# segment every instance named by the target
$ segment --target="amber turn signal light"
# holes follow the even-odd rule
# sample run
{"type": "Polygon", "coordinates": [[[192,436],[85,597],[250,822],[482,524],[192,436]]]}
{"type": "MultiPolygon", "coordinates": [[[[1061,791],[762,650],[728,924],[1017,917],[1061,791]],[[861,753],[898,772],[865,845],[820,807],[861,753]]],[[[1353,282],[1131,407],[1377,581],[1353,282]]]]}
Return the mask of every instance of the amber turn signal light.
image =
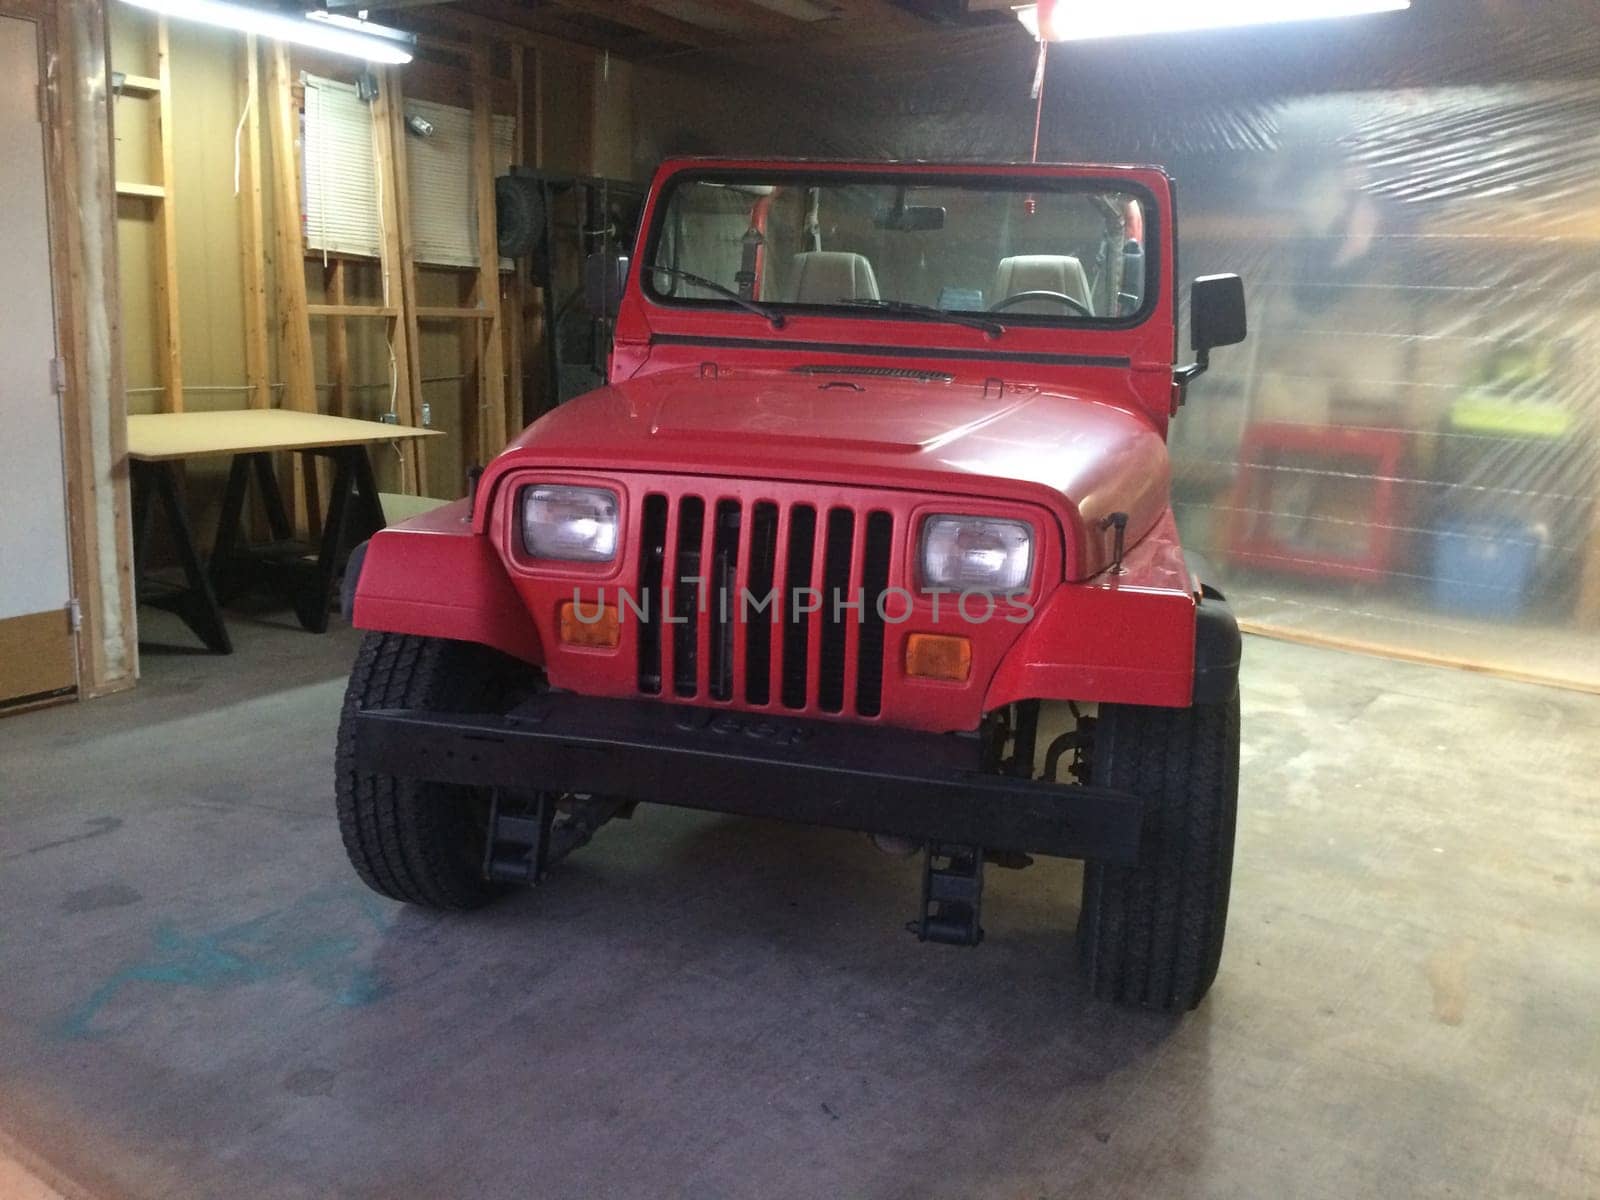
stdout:
{"type": "Polygon", "coordinates": [[[959,682],[965,682],[970,676],[972,656],[970,639],[957,636],[913,633],[906,642],[905,669],[908,676],[959,682]]]}
{"type": "Polygon", "coordinates": [[[582,606],[583,620],[578,619],[579,607],[569,600],[562,604],[559,613],[559,636],[562,643],[571,646],[614,649],[620,642],[620,633],[618,611],[614,606],[582,606]]]}

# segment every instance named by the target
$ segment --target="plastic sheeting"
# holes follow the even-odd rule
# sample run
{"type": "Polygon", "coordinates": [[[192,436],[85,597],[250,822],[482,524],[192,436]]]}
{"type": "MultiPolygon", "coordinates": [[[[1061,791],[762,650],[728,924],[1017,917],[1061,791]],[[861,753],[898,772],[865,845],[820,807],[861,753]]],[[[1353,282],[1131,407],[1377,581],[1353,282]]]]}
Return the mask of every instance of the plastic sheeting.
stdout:
{"type": "MultiPolygon", "coordinates": [[[[1174,427],[1175,504],[1187,543],[1216,564],[1244,621],[1280,633],[1600,689],[1600,22],[1591,3],[1419,0],[1411,13],[1274,29],[1051,47],[1039,156],[1050,160],[1161,162],[1179,181],[1180,277],[1236,270],[1248,284],[1253,335],[1245,346],[1219,352],[1174,427]]],[[[1017,27],[1002,26],[862,46],[823,43],[680,59],[643,68],[636,77],[641,171],[668,152],[1026,160],[1033,128],[1029,87],[1038,50],[1017,27]]]]}

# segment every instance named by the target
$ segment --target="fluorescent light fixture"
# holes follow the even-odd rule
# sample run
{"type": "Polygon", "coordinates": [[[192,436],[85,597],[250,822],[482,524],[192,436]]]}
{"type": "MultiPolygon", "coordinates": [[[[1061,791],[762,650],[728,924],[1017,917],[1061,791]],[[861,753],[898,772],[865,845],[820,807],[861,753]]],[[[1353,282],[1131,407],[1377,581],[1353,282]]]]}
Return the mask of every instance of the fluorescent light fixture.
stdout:
{"type": "Polygon", "coordinates": [[[1048,1],[1014,8],[1017,18],[1036,40],[1074,41],[1300,22],[1408,10],[1412,0],[1209,0],[1133,0],[1120,4],[1052,3],[1048,1]]]}
{"type": "Polygon", "coordinates": [[[189,20],[327,51],[371,62],[399,64],[411,62],[413,38],[402,31],[321,13],[309,15],[223,0],[123,0],[129,4],[176,19],[189,20]]]}

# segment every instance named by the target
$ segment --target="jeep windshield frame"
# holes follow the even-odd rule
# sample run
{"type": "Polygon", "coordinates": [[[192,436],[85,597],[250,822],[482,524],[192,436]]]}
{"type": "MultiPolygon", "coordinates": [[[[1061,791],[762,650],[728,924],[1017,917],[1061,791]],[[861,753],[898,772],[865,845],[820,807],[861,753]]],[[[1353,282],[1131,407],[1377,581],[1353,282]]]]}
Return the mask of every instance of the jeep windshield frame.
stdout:
{"type": "MultiPolygon", "coordinates": [[[[1124,314],[1084,316],[1065,303],[1056,311],[1021,311],[1022,305],[992,311],[986,294],[977,306],[940,304],[962,323],[985,317],[1006,327],[1083,332],[1129,331],[1147,323],[1163,301],[1163,226],[1166,216],[1156,195],[1139,180],[1112,174],[997,173],[993,175],[937,168],[876,170],[853,167],[842,169],[803,163],[752,167],[688,167],[675,171],[661,186],[634,265],[640,294],[653,306],[700,312],[739,311],[736,302],[719,296],[686,296],[659,284],[653,263],[680,268],[683,263],[660,259],[675,233],[671,225],[680,213],[674,202],[685,188],[708,185],[748,197],[753,212],[761,198],[783,190],[803,194],[811,189],[880,188],[915,210],[918,190],[939,190],[1012,196],[1021,210],[1044,197],[1082,197],[1089,203],[1115,196],[1136,204],[1142,222],[1143,284],[1137,308],[1124,314]]],[[[902,322],[915,319],[889,305],[877,307],[845,303],[800,301],[753,293],[751,299],[774,312],[845,320],[902,322]]],[[[941,229],[895,230],[881,225],[886,237],[925,238],[941,229]]],[[[718,282],[730,287],[749,286],[748,273],[718,282]]],[[[1106,265],[1102,263],[1083,263],[1091,278],[1106,265]]],[[[884,300],[910,300],[884,291],[884,300]]],[[[749,251],[740,248],[747,264],[749,251]]]]}

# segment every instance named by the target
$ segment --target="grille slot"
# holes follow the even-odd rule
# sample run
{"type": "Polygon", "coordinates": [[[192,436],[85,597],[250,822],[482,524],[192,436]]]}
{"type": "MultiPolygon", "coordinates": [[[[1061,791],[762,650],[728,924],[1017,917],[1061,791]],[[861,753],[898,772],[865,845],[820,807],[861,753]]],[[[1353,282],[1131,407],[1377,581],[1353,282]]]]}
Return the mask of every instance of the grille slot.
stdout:
{"type": "Polygon", "coordinates": [[[697,676],[699,659],[698,630],[702,596],[701,545],[704,527],[705,503],[702,498],[690,496],[680,502],[670,605],[673,617],[673,689],[677,696],[687,698],[697,695],[697,676]]]}
{"type": "Polygon", "coordinates": [[[736,501],[724,500],[716,504],[711,571],[709,670],[711,696],[720,702],[733,698],[733,660],[735,628],[739,610],[739,598],[737,592],[738,554],[741,520],[740,506],[736,501]]]}
{"type": "Polygon", "coordinates": [[[863,561],[863,606],[859,639],[856,709],[861,716],[877,716],[881,711],[884,649],[886,629],[880,606],[888,586],[890,562],[893,544],[893,517],[885,511],[874,511],[868,515],[865,527],[863,561]]]}
{"type": "Polygon", "coordinates": [[[855,514],[851,509],[835,507],[828,512],[823,568],[822,601],[822,621],[817,690],[818,704],[824,711],[836,713],[842,711],[845,687],[847,623],[857,618],[857,609],[843,607],[856,599],[849,594],[855,514]]]}
{"type": "Polygon", "coordinates": [[[878,602],[890,583],[895,526],[890,513],[839,504],[824,508],[808,503],[782,504],[651,493],[641,507],[637,604],[624,600],[637,622],[638,687],[642,694],[725,703],[742,700],[746,705],[875,717],[881,714],[886,636],[878,602]]]}
{"type": "Polygon", "coordinates": [[[781,598],[784,614],[782,661],[781,703],[791,709],[804,709],[807,699],[809,615],[798,611],[802,589],[810,589],[816,530],[816,509],[810,505],[796,505],[790,511],[784,593],[781,598]]]}
{"type": "Polygon", "coordinates": [[[665,495],[653,494],[645,497],[641,525],[640,564],[638,586],[638,684],[641,692],[656,696],[662,689],[661,637],[662,585],[665,556],[665,539],[669,504],[665,495]]]}
{"type": "Polygon", "coordinates": [[[778,507],[770,502],[758,502],[752,508],[747,591],[754,601],[746,615],[746,702],[752,705],[767,705],[771,698],[772,629],[781,608],[775,598],[765,612],[758,614],[753,606],[767,601],[774,587],[778,538],[778,507]]]}

